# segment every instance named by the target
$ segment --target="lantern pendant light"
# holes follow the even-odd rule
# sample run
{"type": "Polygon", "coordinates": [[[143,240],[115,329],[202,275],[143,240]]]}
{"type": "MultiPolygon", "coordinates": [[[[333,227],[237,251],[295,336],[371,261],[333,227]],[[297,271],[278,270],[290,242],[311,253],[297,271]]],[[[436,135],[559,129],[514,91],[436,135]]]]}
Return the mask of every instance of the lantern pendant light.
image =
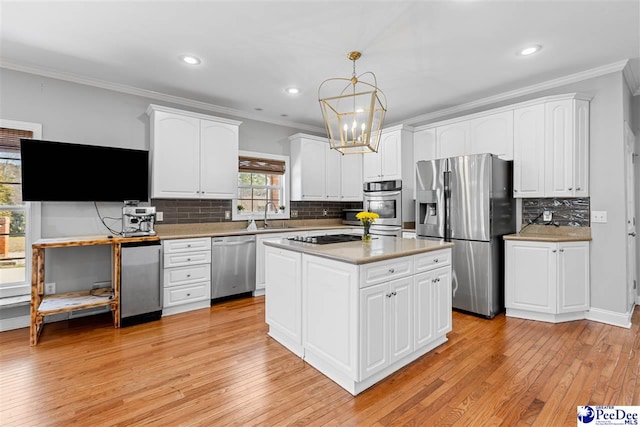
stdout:
{"type": "Polygon", "coordinates": [[[385,94],[378,88],[375,75],[370,71],[356,76],[356,62],[361,56],[361,52],[353,51],[346,56],[353,62],[353,72],[351,78],[330,78],[322,82],[318,90],[318,96],[330,145],[330,147],[344,154],[353,154],[377,152],[379,145],[384,118],[387,110],[385,94]]]}

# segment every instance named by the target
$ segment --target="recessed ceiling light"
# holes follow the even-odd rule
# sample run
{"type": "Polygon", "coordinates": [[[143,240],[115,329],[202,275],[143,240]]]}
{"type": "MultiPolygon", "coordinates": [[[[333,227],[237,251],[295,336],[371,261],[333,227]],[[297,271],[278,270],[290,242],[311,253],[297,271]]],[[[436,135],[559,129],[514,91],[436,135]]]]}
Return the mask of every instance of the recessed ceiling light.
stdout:
{"type": "Polygon", "coordinates": [[[519,56],[526,56],[531,55],[539,51],[542,47],[543,46],[537,45],[532,45],[534,46],[529,46],[518,51],[517,54],[519,56]]]}
{"type": "Polygon", "coordinates": [[[285,89],[285,92],[292,95],[298,94],[300,93],[300,89],[296,87],[290,87],[285,89]]]}
{"type": "Polygon", "coordinates": [[[197,65],[201,63],[201,60],[198,58],[194,56],[189,55],[185,55],[181,57],[182,61],[190,65],[197,65]]]}

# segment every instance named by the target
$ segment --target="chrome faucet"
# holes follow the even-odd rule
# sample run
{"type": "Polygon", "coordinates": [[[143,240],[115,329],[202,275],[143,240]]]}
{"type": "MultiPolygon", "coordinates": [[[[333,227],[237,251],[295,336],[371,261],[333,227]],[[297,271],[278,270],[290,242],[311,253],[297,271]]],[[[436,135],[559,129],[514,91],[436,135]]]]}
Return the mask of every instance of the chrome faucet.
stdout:
{"type": "Polygon", "coordinates": [[[264,217],[264,221],[263,228],[268,228],[267,216],[268,210],[269,205],[272,205],[276,210],[277,212],[277,207],[273,202],[269,201],[267,201],[267,202],[265,205],[264,217]]]}

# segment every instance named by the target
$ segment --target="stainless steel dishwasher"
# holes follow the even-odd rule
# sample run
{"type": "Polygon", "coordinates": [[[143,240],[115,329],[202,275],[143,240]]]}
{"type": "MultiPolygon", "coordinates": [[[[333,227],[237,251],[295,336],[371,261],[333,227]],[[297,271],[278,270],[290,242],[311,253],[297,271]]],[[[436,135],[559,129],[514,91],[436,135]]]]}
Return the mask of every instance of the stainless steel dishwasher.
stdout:
{"type": "Polygon", "coordinates": [[[142,241],[138,242],[122,243],[121,255],[120,288],[120,322],[123,327],[160,319],[162,312],[161,260],[162,247],[160,241],[142,241]]]}
{"type": "Polygon", "coordinates": [[[251,293],[256,289],[256,244],[255,235],[239,236],[217,237],[212,238],[211,251],[211,278],[212,288],[211,295],[212,303],[219,299],[251,293]]]}

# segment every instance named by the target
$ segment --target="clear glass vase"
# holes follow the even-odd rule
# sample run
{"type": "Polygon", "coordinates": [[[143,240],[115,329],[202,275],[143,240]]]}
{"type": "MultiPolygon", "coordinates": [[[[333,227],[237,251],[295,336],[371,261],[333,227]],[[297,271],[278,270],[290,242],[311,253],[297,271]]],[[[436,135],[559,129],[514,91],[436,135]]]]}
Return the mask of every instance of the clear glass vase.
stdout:
{"type": "Polygon", "coordinates": [[[367,222],[363,224],[364,228],[363,236],[362,237],[362,241],[367,242],[371,241],[372,237],[371,238],[370,230],[371,224],[368,222],[367,222]]]}

